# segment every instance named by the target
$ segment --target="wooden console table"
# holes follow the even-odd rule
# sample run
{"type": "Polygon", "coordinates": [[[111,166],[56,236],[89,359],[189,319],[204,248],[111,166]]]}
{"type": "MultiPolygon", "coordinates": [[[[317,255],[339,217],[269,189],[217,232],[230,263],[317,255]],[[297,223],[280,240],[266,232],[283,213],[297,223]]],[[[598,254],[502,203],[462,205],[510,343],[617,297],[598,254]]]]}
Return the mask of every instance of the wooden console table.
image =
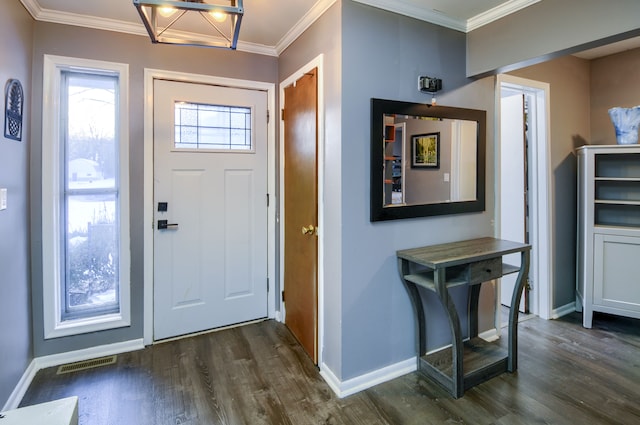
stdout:
{"type": "Polygon", "coordinates": [[[513,372],[517,369],[517,331],[518,309],[529,267],[530,245],[492,238],[482,238],[464,241],[397,251],[399,274],[411,298],[416,320],[416,341],[418,356],[418,369],[448,390],[456,398],[461,397],[466,390],[506,371],[513,372]],[[519,272],[510,304],[517,307],[510,309],[508,328],[508,350],[504,350],[496,344],[488,342],[478,337],[478,305],[481,283],[515,272],[519,272]],[[446,312],[452,335],[452,346],[432,354],[426,355],[426,340],[424,308],[418,289],[420,287],[435,292],[446,312]],[[469,339],[463,343],[460,321],[454,304],[448,292],[449,288],[461,285],[468,285],[469,297],[467,313],[469,339]],[[521,266],[517,267],[502,263],[502,255],[521,252],[521,266]]]}

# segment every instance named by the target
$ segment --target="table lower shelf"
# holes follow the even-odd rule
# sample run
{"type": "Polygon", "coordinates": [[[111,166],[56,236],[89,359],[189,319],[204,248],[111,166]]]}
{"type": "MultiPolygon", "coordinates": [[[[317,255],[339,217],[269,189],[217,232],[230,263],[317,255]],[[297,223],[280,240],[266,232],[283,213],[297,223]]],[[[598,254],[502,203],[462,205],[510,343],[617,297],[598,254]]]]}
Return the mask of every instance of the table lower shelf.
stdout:
{"type": "MultiPolygon", "coordinates": [[[[463,355],[463,386],[466,390],[491,378],[500,375],[508,370],[508,354],[507,350],[494,343],[476,337],[464,342],[463,355]]],[[[441,385],[456,397],[459,395],[453,393],[454,383],[452,349],[450,347],[421,357],[418,364],[418,369],[441,385]]]]}

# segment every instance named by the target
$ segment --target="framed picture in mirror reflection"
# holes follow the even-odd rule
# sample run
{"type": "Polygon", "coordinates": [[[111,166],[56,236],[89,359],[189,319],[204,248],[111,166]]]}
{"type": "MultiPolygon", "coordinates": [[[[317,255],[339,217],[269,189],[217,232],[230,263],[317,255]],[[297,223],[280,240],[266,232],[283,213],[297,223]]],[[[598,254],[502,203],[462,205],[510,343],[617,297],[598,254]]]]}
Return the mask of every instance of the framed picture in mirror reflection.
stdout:
{"type": "Polygon", "coordinates": [[[413,135],[411,144],[412,148],[412,155],[411,168],[440,168],[440,132],[413,135]]]}

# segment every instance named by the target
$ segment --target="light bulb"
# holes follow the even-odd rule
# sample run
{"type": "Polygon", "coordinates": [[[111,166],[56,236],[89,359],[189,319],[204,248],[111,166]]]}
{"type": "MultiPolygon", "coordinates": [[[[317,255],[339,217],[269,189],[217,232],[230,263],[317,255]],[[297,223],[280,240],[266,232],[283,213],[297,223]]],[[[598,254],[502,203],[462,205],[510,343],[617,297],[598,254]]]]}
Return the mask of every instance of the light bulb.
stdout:
{"type": "Polygon", "coordinates": [[[214,11],[209,12],[210,16],[215,20],[218,22],[224,22],[227,18],[227,14],[218,10],[214,10],[214,11]]]}
{"type": "Polygon", "coordinates": [[[176,12],[176,9],[172,7],[165,7],[167,6],[158,8],[158,13],[162,16],[166,18],[170,17],[172,15],[176,12]]]}

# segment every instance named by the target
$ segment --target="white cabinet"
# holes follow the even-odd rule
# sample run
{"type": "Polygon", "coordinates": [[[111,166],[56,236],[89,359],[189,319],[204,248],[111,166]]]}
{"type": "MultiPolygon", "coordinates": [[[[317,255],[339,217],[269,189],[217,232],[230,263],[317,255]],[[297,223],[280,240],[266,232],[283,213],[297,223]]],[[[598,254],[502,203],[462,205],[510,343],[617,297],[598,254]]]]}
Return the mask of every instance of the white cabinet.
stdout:
{"type": "Polygon", "coordinates": [[[78,396],[73,396],[67,398],[6,411],[0,416],[0,424],[5,425],[43,424],[52,425],[78,425],[78,396]]]}
{"type": "Polygon", "coordinates": [[[583,327],[591,328],[594,311],[631,317],[640,318],[640,145],[608,145],[604,146],[585,146],[578,149],[578,227],[577,250],[577,307],[583,311],[583,327]]]}

